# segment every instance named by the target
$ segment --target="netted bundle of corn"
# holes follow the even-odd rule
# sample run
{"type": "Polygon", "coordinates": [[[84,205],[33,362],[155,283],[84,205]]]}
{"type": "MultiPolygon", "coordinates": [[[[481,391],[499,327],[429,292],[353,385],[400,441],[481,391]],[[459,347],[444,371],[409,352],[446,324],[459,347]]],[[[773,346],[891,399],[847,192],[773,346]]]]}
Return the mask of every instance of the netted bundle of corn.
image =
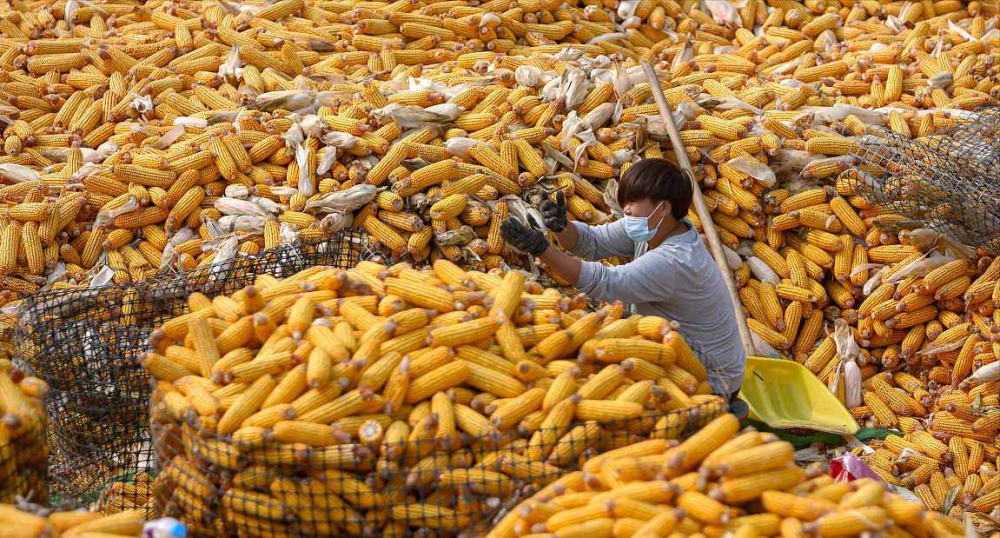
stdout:
{"type": "Polygon", "coordinates": [[[144,536],[143,531],[146,520],[140,512],[126,512],[110,516],[104,516],[99,513],[86,511],[51,511],[44,509],[32,511],[11,504],[0,504],[0,536],[15,538],[101,537],[106,538],[138,538],[144,536]]]}
{"type": "Polygon", "coordinates": [[[155,517],[156,509],[153,497],[153,479],[148,472],[139,472],[133,480],[112,482],[101,492],[101,496],[97,504],[98,511],[105,514],[114,514],[122,512],[128,512],[139,511],[149,518],[155,517]]]}
{"type": "Polygon", "coordinates": [[[535,198],[561,187],[575,219],[599,223],[614,209],[603,201],[603,181],[615,178],[635,157],[668,156],[657,142],[665,136],[637,62],[656,62],[669,100],[683,121],[682,139],[716,207],[716,217],[731,241],[762,218],[747,196],[759,196],[770,180],[759,164],[797,162],[814,153],[834,158],[811,166],[805,177],[821,177],[834,171],[867,122],[887,123],[893,130],[921,137],[951,122],[947,110],[968,110],[996,99],[996,3],[947,1],[897,2],[750,0],[738,8],[725,2],[674,0],[490,2],[452,4],[294,0],[242,3],[240,8],[213,2],[134,2],[118,0],[96,7],[35,1],[6,6],[0,96],[5,121],[3,166],[0,283],[6,302],[56,280],[58,286],[141,280],[167,267],[187,269],[347,226],[365,228],[397,253],[498,265],[506,253],[495,228],[517,202],[504,196],[535,198]]]}
{"type": "Polygon", "coordinates": [[[23,371],[14,368],[8,359],[0,359],[0,502],[12,502],[18,498],[36,502],[47,501],[48,492],[46,471],[48,452],[45,434],[46,417],[42,401],[48,390],[47,384],[42,380],[25,375],[23,371]]]}
{"type": "Polygon", "coordinates": [[[963,536],[965,531],[959,523],[887,491],[886,486],[870,478],[843,484],[826,475],[815,476],[793,464],[793,446],[770,435],[748,430],[739,434],[739,421],[729,414],[719,417],[684,442],[647,441],[600,455],[587,461],[581,471],[571,473],[535,494],[499,522],[488,536],[494,538],[523,536],[556,537],[620,537],[646,538],[676,536],[797,536],[848,537],[883,531],[913,535],[963,536]]]}
{"type": "Polygon", "coordinates": [[[234,294],[209,300],[197,293],[189,298],[191,312],[166,322],[151,338],[154,349],[142,362],[157,381],[152,410],[156,450],[163,469],[154,486],[158,503],[200,536],[256,536],[264,531],[279,536],[330,532],[404,534],[417,528],[448,533],[480,527],[508,496],[555,479],[591,454],[648,439],[673,439],[723,412],[722,398],[711,395],[704,368],[671,324],[660,317],[623,317],[620,303],[592,312],[581,299],[540,287],[520,272],[496,273],[468,272],[443,259],[429,270],[364,262],[350,271],[316,267],[281,280],[266,276],[234,294]]]}
{"type": "Polygon", "coordinates": [[[15,313],[11,311],[0,312],[0,360],[6,359],[8,360],[12,359],[14,352],[14,346],[15,332],[17,328],[17,317],[15,313]]]}

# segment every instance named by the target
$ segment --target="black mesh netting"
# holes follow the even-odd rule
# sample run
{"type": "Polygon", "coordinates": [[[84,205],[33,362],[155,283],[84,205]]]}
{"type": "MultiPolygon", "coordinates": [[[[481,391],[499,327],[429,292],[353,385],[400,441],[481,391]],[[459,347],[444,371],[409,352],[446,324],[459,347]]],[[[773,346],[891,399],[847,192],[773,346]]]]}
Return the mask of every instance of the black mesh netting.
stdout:
{"type": "Polygon", "coordinates": [[[986,107],[960,120],[957,125],[928,137],[911,139],[884,128],[871,128],[869,134],[859,138],[852,152],[855,158],[855,168],[845,173],[855,174],[861,194],[875,204],[920,222],[924,226],[949,235],[966,244],[995,252],[1000,251],[1000,107],[986,107]]]}
{"type": "MultiPolygon", "coordinates": [[[[183,409],[157,388],[151,408],[153,440],[161,472],[154,479],[151,496],[158,514],[179,518],[194,538],[239,538],[422,536],[484,536],[497,519],[539,488],[581,467],[590,457],[627,446],[635,455],[662,454],[672,440],[681,438],[724,412],[722,398],[706,396],[694,407],[625,420],[572,421],[562,425],[521,425],[502,432],[471,434],[479,427],[468,410],[474,403],[455,398],[455,433],[445,435],[430,416],[415,421],[413,415],[396,417],[375,412],[342,418],[329,426],[282,420],[280,411],[268,422],[265,408],[254,422],[268,426],[245,426],[224,437],[215,433],[213,420],[183,409]]],[[[651,480],[664,469],[651,460],[647,465],[615,472],[636,473],[651,480]]]]}
{"type": "Polygon", "coordinates": [[[181,275],[162,277],[131,285],[45,292],[27,298],[20,312],[15,341],[18,362],[33,375],[46,381],[52,387],[45,404],[50,417],[49,434],[52,450],[50,472],[55,499],[88,505],[99,501],[108,512],[153,506],[148,499],[131,494],[152,478],[145,473],[154,466],[148,427],[149,380],[138,361],[147,348],[150,332],[166,320],[187,312],[189,295],[198,291],[210,298],[220,294],[229,294],[250,284],[257,275],[268,274],[281,278],[317,264],[348,269],[374,253],[367,239],[360,232],[339,232],[322,240],[274,249],[253,257],[241,257],[181,275]]]}

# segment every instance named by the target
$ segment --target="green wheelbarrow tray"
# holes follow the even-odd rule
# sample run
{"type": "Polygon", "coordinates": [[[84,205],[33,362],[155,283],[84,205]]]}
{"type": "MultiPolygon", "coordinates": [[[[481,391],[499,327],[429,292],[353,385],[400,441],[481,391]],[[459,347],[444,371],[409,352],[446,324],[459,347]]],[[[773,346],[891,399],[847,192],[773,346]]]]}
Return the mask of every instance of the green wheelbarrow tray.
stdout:
{"type": "Polygon", "coordinates": [[[820,380],[805,367],[795,361],[760,357],[748,357],[745,377],[740,396],[748,405],[750,411],[749,418],[758,420],[773,428],[786,429],[799,428],[844,435],[854,435],[859,430],[859,426],[850,413],[820,380]]]}

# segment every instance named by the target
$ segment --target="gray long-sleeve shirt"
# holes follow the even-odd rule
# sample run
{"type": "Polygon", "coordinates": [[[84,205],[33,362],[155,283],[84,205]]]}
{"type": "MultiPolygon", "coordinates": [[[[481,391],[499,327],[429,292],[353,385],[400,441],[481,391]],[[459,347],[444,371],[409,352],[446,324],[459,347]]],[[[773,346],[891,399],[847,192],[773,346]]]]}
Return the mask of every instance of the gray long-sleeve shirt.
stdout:
{"type": "MultiPolygon", "coordinates": [[[[585,261],[575,287],[597,301],[620,300],[635,307],[639,314],[660,316],[680,323],[679,330],[705,365],[714,393],[727,397],[741,387],[745,369],[746,357],[741,345],[734,311],[727,293],[722,273],[704,245],[696,229],[685,218],[686,232],[666,239],[662,244],[625,265],[609,267],[595,261],[585,261]]],[[[577,228],[579,239],[571,253],[587,260],[597,260],[613,256],[634,256],[636,244],[626,235],[623,219],[609,224],[590,226],[577,222],[570,223],[577,228]]]]}

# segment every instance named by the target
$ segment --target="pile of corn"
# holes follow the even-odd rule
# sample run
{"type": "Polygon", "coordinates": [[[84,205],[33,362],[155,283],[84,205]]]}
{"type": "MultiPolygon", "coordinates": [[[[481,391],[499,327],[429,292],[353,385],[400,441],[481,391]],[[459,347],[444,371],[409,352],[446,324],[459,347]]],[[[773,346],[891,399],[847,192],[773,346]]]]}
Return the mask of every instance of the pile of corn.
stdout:
{"type": "Polygon", "coordinates": [[[882,445],[863,459],[888,483],[912,489],[928,509],[945,512],[960,520],[967,511],[977,526],[995,528],[994,518],[1000,502],[1000,452],[997,442],[1000,425],[1000,407],[997,403],[995,372],[991,394],[985,394],[989,389],[986,382],[969,389],[964,383],[957,388],[943,387],[938,398],[931,397],[924,382],[905,371],[898,371],[894,374],[882,373],[870,378],[864,396],[865,406],[852,410],[860,416],[874,415],[875,424],[901,430],[905,436],[888,436],[882,445]]]}
{"type": "Polygon", "coordinates": [[[368,261],[349,271],[316,266],[280,281],[268,275],[230,296],[190,296],[190,312],[167,322],[151,336],[154,350],[142,362],[157,381],[152,412],[156,450],[163,469],[154,484],[154,496],[167,513],[183,520],[197,535],[220,536],[291,535],[341,529],[349,533],[404,535],[411,527],[454,531],[480,527],[501,501],[525,485],[550,482],[590,454],[653,438],[675,438],[724,411],[721,399],[710,394],[706,371],[671,323],[659,317],[623,317],[620,303],[591,312],[582,301],[528,281],[520,271],[501,274],[466,271],[443,259],[431,269],[420,271],[401,263],[388,267],[368,261]]]}
{"type": "MultiPolygon", "coordinates": [[[[754,160],[768,161],[798,151],[839,157],[872,118],[851,107],[830,118],[799,114],[802,106],[895,107],[887,119],[892,129],[923,136],[951,121],[944,112],[918,116],[918,108],[970,109],[996,98],[995,4],[946,0],[916,2],[747,0],[738,10],[728,3],[667,0],[584,2],[491,0],[480,5],[287,0],[271,3],[135,2],[120,0],[90,7],[68,2],[22,2],[6,7],[0,56],[0,109],[7,123],[1,167],[4,209],[0,232],[0,303],[34,291],[51,279],[63,286],[140,280],[167,268],[187,269],[347,226],[365,228],[396,253],[498,264],[504,251],[496,222],[523,209],[513,196],[532,198],[558,187],[566,191],[574,217],[596,223],[609,216],[601,182],[615,177],[636,157],[660,156],[664,132],[637,61],[657,62],[669,100],[684,118],[682,138],[699,171],[729,241],[763,227],[759,203],[761,173],[754,160]]],[[[805,177],[820,178],[841,164],[835,160],[812,164],[805,177]]]]}
{"type": "Polygon", "coordinates": [[[35,502],[47,500],[47,475],[46,471],[48,451],[45,435],[45,415],[42,400],[49,389],[44,381],[26,375],[21,371],[13,368],[9,360],[0,360],[0,502],[12,502],[19,497],[35,502]]]}
{"type": "Polygon", "coordinates": [[[817,187],[793,195],[771,190],[764,199],[771,213],[764,236],[747,246],[752,257],[736,271],[751,329],[767,343],[803,363],[853,408],[855,416],[872,427],[897,428],[908,435],[906,444],[896,436],[867,460],[889,483],[914,488],[927,507],[960,517],[964,510],[985,514],[997,509],[997,434],[1000,422],[997,381],[963,389],[958,386],[980,368],[996,362],[1000,356],[997,340],[1000,312],[994,309],[1000,297],[1000,258],[977,257],[975,252],[951,244],[927,230],[898,230],[903,218],[869,209],[855,195],[854,175],[844,173],[834,187],[817,187]],[[852,368],[857,372],[858,399],[847,398],[852,368]],[[824,323],[832,330],[840,322],[846,328],[840,341],[835,330],[823,336],[824,323]],[[956,485],[962,493],[947,500],[947,493],[956,485]],[[808,227],[786,229],[791,220],[808,227]]]}
{"type": "Polygon", "coordinates": [[[84,511],[60,511],[52,512],[42,511],[40,515],[9,504],[0,504],[0,536],[15,538],[99,537],[104,538],[135,538],[142,537],[145,523],[145,519],[140,512],[125,512],[111,516],[103,516],[99,513],[84,511]]]}
{"type": "Polygon", "coordinates": [[[755,431],[738,432],[740,422],[729,414],[719,417],[680,445],[653,439],[588,459],[581,471],[570,473],[532,496],[499,522],[488,536],[492,538],[511,538],[528,535],[541,537],[646,538],[682,536],[816,536],[826,538],[859,536],[883,532],[908,536],[964,536],[964,528],[959,523],[887,491],[884,485],[868,478],[847,484],[836,482],[828,475],[814,476],[793,464],[793,447],[788,443],[755,431]]]}

